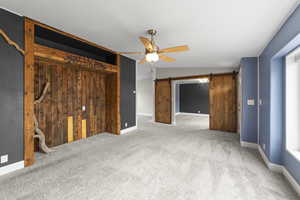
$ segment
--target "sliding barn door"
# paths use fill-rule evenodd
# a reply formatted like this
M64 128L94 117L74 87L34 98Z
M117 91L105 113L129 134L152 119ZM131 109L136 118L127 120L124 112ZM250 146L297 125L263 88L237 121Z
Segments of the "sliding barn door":
M155 83L155 121L158 122L162 123L171 124L171 111L172 106L171 97L171 81L169 80L157 80Z
M217 130L231 132L236 132L237 126L237 96L236 98L237 92L236 80L235 74L230 74L226 75L216 75L211 77L210 84L209 94L210 98L210 130Z

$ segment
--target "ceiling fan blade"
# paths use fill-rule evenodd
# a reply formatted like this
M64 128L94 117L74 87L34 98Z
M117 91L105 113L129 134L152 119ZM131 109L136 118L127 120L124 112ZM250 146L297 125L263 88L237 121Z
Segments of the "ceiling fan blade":
M136 54L140 55L145 53L143 52L117 52L120 54L129 54L127 55L132 54Z
M146 63L146 58L144 58L138 62L140 63L138 64L142 64Z
M189 49L190 48L186 45L182 46L179 46L168 48L163 49L159 50L158 54L159 53L171 53L175 52L188 51Z
M139 37L140 40L143 44L147 50L152 51L153 49L153 47L151 41L147 38L143 37Z
M160 54L159 57L160 59L166 62L174 62L177 60L175 59L165 55Z

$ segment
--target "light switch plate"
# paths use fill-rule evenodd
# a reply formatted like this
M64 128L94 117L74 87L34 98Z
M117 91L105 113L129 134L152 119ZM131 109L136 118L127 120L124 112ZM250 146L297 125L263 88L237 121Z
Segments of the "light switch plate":
M82 111L86 111L86 107L84 106L82 106Z
M136 94L136 90L135 91L134 89L133 94Z
M126 128L128 125L126 121L125 126Z
M247 104L252 106L255 105L255 100L253 99L248 99L247 102Z
M8 161L8 155L7 154L2 156L1 157L1 161L0 162L1 164L9 162Z
M201 112L202 111L198 111L199 115Z

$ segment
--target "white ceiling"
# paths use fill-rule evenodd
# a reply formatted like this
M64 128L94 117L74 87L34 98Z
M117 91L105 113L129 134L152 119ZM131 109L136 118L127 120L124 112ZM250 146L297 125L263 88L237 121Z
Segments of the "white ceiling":
M117 51L143 51L143 47L138 40L139 36L145 35L147 29L154 28L158 30L157 44L162 48L172 46L189 44L191 50L188 52L168 54L177 59L176 63L157 62L155 66L160 67L230 67L237 66L241 57L250 56L257 56L271 39L282 23L296 6L298 0L190 0L186 1L182 0L56 0L1 0L0 6L58 28ZM142 59L138 55L135 59Z

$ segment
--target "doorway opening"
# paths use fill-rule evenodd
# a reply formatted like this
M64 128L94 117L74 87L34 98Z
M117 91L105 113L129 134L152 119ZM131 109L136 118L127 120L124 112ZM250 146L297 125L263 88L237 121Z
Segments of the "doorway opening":
M195 129L208 130L209 128L209 106L210 108L209 101L209 78L200 78L198 79L193 79L172 81L173 95L173 116L172 123L179 126L184 127L184 126L195 127Z

